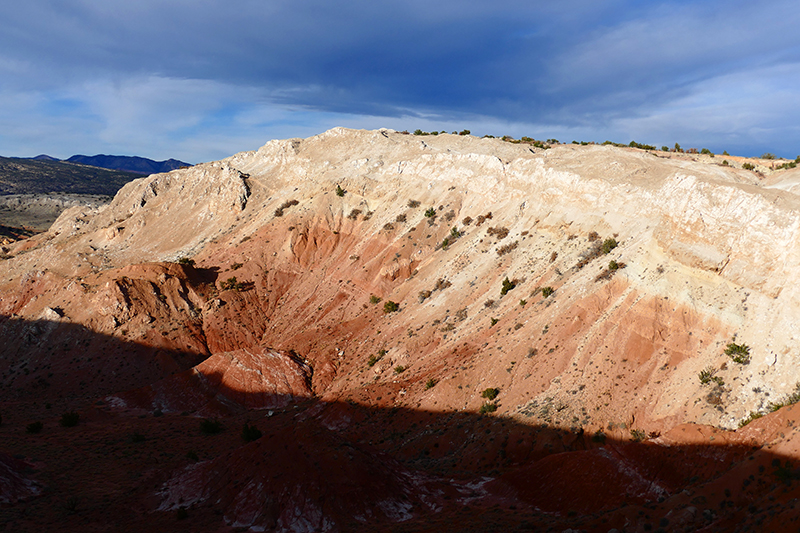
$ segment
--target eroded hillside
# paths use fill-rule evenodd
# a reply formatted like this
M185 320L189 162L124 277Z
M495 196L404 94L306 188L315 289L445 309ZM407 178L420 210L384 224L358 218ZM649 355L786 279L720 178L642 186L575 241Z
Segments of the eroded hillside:
M388 131L355 131L338 128L312 138L270 142L256 152L130 182L107 207L68 209L48 232L11 245L0 265L0 311L7 347L2 353L0 382L7 402L102 400L94 409L112 419L157 411L178 422L184 415L257 418L274 436L187 467L156 468L163 483L153 508L169 510L224 501L224 524L282 530L340 528L361 516L405 524L436 523L435 515L467 504L532 506L550 517L519 515L516 523L559 525L568 511L601 516L625 502L662 502L656 517L693 507L681 522L688 531L734 519L724 506L708 515L681 494L693 474L710 486L747 464L753 449L776 439L791 459L796 440L793 423L780 435L770 428L779 412L733 433L743 419L791 393L800 378L797 361L800 198L792 192L792 177L776 175L763 182L753 173L704 160L691 162L641 150L602 146L557 145L548 150L491 139L449 135L419 137ZM275 479L276 472L237 473L248 488L232 489L225 470L256 461L260 445L311 471L321 462L330 476L341 475L334 451L350 446L356 488ZM569 491L563 477L593 467L626 473L604 499L587 501ZM293 408L303 423L291 439L318 447L311 454L274 448L287 414ZM376 494L378 500L327 508L319 502L346 489ZM714 455L720 469L687 466L691 476L652 471L653 462L689 464ZM586 523L592 528L608 523L634 531L649 522L634 514ZM744 486L728 499L740 506L761 500ZM724 352L732 343L750 349L738 362ZM475 430L490 421L495 435L474 441ZM533 487L524 479L546 470L549 482ZM463 444L454 424L468 428L473 440ZM626 443L650 438L646 452ZM715 438L736 448L716 450ZM547 458L569 451L571 460Z

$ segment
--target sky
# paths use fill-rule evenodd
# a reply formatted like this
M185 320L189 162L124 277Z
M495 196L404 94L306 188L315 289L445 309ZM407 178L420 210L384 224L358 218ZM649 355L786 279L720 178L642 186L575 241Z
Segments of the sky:
M191 163L215 160L258 147L275 138L309 137L333 127L438 131L471 130L471 134L601 142L606 141L703 148L754 157L767 152L794 159L800 152L800 4L794 1L702 1L562 0L558 2L485 0L141 0L0 0L0 155L26 157L46 154L63 159L75 154L136 155L158 160L174 158Z

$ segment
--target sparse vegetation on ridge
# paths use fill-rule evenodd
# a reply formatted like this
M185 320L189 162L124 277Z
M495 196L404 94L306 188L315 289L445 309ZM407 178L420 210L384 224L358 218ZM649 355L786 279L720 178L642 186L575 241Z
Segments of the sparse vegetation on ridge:
M800 402L800 381L795 386L794 391L782 399L772 403L770 403L768 407L771 412L774 412L786 406L795 404Z

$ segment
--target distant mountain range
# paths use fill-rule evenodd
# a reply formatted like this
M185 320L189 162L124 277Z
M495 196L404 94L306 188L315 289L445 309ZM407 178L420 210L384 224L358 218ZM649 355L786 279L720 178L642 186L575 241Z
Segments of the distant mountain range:
M48 193L102 195L113 196L125 184L140 177L141 174L128 171L123 171L66 162L44 156L33 158L12 158L0 157L0 195L19 194L44 194Z
M175 159L170 159L163 161L156 161L146 158L135 156L121 156L100 154L95 156L75 155L65 160L61 160L45 154L42 154L29 159L40 161L60 162L61 161L91 166L113 170L117 170L147 175L157 173L168 172L183 167L193 166L192 165Z

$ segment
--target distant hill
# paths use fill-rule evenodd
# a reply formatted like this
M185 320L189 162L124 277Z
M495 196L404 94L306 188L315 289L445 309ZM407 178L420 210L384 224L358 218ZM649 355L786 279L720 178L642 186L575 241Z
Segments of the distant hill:
M19 194L67 193L76 194L103 195L113 196L123 185L141 176L141 174L75 164L56 160L12 158L0 157L0 195Z
M191 166L190 164L174 159L169 159L165 161L158 161L136 156L126 156L104 155L100 154L95 156L75 155L67 159L67 162L93 166L108 169L125 171L140 174L150 174L166 172L180 168Z

